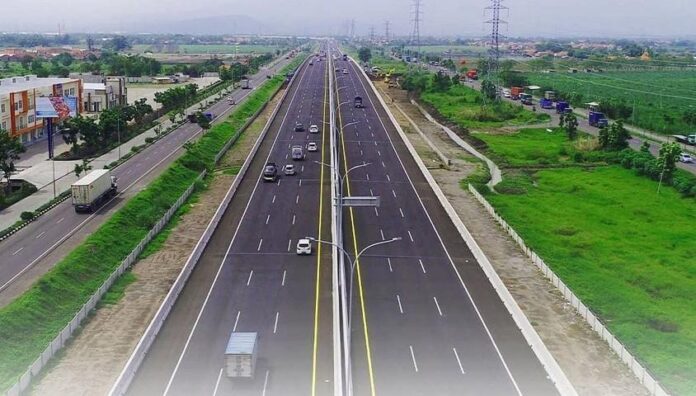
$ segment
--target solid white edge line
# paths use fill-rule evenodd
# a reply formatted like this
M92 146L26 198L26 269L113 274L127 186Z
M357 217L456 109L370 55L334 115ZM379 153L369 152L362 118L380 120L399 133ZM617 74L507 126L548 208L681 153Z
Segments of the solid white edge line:
M221 368L218 375L215 387L213 392L213 396L216 396L219 388L220 382L224 368Z

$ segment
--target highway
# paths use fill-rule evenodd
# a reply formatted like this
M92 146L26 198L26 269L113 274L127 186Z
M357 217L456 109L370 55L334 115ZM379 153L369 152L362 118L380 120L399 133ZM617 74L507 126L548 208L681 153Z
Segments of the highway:
M355 64L338 59L336 63L336 83L339 106L343 170L364 163L370 165L351 171L345 189L348 195L381 197L380 208L351 208L345 212L346 249L353 255L369 244L398 237L403 240L371 249L361 257L355 269L352 304L352 374L355 395L554 395L557 391L496 293L422 175L381 105ZM354 96L362 96L365 109L353 108Z
M182 147L184 143L197 137L203 130L197 125L188 122L137 154L120 166L114 169L114 173L118 178L120 194L93 214L76 214L69 199L57 206L34 222L0 243L0 302L6 303L24 291L41 274L47 271L82 240L105 221L133 195L144 188L170 164L183 153ZM266 75L272 75L290 61L283 59L272 67L260 71L250 78L254 87L266 81ZM225 99L211 106L208 110L218 116L217 120L224 120L224 116L234 107ZM237 90L229 96L235 97L237 104L254 90Z
M260 148L220 224L143 363L129 390L129 395L225 395L329 395L333 393L333 345L332 340L331 249L315 245L311 256L296 256L295 249L299 237L312 236L331 240L330 170L313 161L329 162L328 107L328 70L325 61L315 62L312 67L306 63L299 70ZM225 346L232 331L243 332L258 332L258 360L253 380L230 380L223 371ZM261 173L266 162L275 162L279 167L294 162L289 158L290 146L297 144L304 146L311 141L318 142L319 152L308 152L305 161L294 161L299 174L283 176L276 182L261 182ZM296 122L319 125L320 134L293 131Z

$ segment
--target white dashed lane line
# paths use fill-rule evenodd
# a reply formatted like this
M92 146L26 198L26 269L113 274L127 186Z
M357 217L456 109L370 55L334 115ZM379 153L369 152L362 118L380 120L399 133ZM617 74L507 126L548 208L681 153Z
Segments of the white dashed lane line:
M402 314L404 313L402 304L400 298L401 297L397 294L396 296L398 305L399 312Z

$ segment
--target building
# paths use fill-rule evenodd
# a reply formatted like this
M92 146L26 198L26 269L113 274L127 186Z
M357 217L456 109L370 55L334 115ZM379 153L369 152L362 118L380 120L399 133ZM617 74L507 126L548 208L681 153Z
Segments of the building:
M127 104L127 95L126 78L117 76L113 77L106 77L101 75L81 74L71 74L70 77L82 79L84 91L82 97L83 101L82 106L83 110L87 113L97 113L103 110Z
M70 96L77 97L77 102L81 108L82 98L82 81L78 79L66 78L39 78L33 75L0 79L0 128L9 131L10 135L18 137L23 144L28 145L46 138L44 131L43 119L37 119L35 113L37 98L52 96ZM77 108L78 112L82 109Z

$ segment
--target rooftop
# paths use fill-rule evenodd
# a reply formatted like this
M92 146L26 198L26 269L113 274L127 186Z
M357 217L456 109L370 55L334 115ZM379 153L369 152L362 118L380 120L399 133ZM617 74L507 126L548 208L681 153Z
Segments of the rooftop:
M78 81L78 79L52 77L44 78L39 78L30 74L30 76L10 77L11 78L0 79L0 95L23 91L25 90L41 88L52 86L56 84L64 84Z

